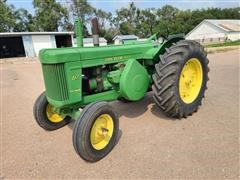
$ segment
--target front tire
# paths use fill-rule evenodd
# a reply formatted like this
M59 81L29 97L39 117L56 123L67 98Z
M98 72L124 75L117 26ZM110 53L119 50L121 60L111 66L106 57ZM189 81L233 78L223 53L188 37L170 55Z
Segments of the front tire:
M48 103L45 92L43 92L37 99L35 102L33 110L33 112L35 119L39 126L46 130L50 131L58 129L64 126L70 122L71 118L68 116L63 116L55 112L54 113L53 106Z
M78 120L76 121L73 132L73 145L75 150L80 157L87 161L92 162L96 162L104 157L112 150L116 143L119 129L119 120L117 115L111 106L106 102L96 102L90 104L84 108Z
M154 93L153 97L157 106L161 108L168 116L181 118L186 117L197 111L198 107L199 107L204 96L204 93L207 87L208 75L209 70L208 65L209 61L206 56L206 52L204 51L202 46L198 43L194 41L186 40L181 40L169 48L168 47L163 55L160 55L160 59L159 63L155 65L156 72L152 76L154 83L152 87Z

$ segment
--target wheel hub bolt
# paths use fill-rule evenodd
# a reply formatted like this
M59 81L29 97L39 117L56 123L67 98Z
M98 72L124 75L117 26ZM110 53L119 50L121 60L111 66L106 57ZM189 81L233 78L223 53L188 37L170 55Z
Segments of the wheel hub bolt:
M102 132L102 135L105 136L106 136L109 130L105 128L101 128Z

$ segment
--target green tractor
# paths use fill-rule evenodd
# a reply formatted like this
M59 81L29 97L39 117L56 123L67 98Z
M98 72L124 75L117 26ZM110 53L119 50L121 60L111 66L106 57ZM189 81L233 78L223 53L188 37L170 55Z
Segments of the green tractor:
M159 43L157 35L154 35L144 41L130 41L120 45L112 45L101 47L83 47L82 23L77 19L75 26L75 31L78 47L66 48L42 49L39 54L41 63L46 91L41 94L37 99L34 106L34 116L39 126L46 130L56 130L66 125L72 120L76 120L73 131L73 136L72 140L75 151L85 160L91 162L95 162L103 158L112 150L116 143L118 137L119 125L119 119L117 114L112 106L107 102L116 100L137 101L141 100L147 92L153 91L153 98L156 104L164 113L173 118L185 118L197 111L200 105L207 87L208 75L208 62L207 55L202 46L197 42L184 39L184 36L170 36ZM94 39L97 39L96 33Z

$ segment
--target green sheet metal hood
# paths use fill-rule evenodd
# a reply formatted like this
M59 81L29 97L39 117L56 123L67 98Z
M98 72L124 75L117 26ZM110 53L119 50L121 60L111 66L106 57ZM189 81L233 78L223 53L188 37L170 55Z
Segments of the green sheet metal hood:
M139 58L143 57L146 52L151 49L155 47L154 46L152 42L143 42L145 43L140 43L124 45L120 45L96 47L91 47L81 48L77 47L73 48L61 48L43 49L40 51L39 56L41 63L46 64L60 63L78 61L95 59L108 58L127 55L131 57L138 58Z

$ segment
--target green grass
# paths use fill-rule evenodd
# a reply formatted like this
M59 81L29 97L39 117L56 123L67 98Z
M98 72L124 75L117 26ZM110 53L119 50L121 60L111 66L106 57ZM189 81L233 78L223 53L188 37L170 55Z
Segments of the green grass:
M236 40L238 41L230 41L222 43L216 44L212 44L206 45L203 47L218 47L231 46L235 46L240 45L240 40Z

